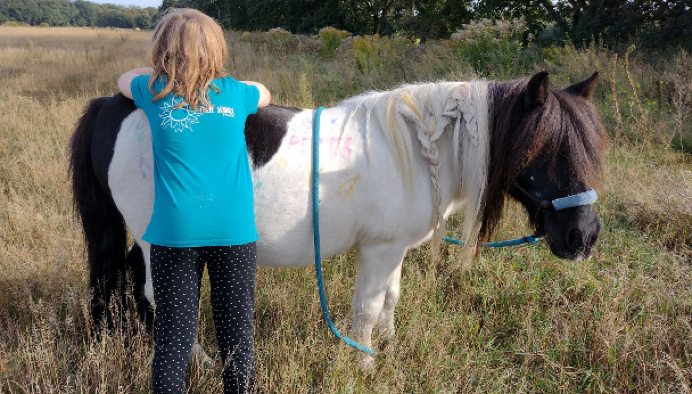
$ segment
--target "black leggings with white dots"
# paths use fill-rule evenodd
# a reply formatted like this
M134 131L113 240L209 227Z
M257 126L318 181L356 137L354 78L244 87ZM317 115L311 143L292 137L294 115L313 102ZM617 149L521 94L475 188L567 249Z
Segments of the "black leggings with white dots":
M154 393L182 393L184 389L186 368L195 342L199 305L199 289L206 261L208 266L211 289L211 300L217 339L224 365L223 376L225 394L254 393L254 356L253 323L256 262L256 246L254 242L246 245L176 248L152 245L151 252L151 267L156 307L156 327L155 350L152 366L152 387Z

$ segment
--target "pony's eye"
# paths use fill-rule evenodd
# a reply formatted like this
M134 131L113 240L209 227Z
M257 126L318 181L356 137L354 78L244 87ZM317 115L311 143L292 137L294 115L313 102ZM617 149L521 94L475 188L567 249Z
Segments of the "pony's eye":
M533 176L530 176L530 180L532 181L536 181L535 180Z

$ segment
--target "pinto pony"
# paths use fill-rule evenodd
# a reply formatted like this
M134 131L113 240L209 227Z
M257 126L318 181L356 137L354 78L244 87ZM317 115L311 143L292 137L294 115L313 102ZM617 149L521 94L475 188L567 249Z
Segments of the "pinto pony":
M437 243L447 217L460 208L463 212L462 238L474 249L478 241L491 238L507 198L511 196L523 204L538 236L544 236L554 255L573 260L589 258L602 226L591 204L557 211L544 202L580 193L598 186L606 133L598 114L589 100L598 75L562 90L550 90L548 73L541 72L528 79L506 82L445 82L405 85L390 91L368 93L346 100L322 112L320 126L320 222L322 254L324 258L356 249L358 270L352 305L353 319L352 335L370 348L372 329L377 325L388 335L394 335L394 309L399 299L402 262L406 251L430 239ZM71 166L75 204L84 228L90 268L90 284L93 289L92 314L97 325L109 313L106 302L122 285L129 270L136 298L145 295L139 311L145 315L153 301L149 268L149 244L142 239L153 209L154 191L152 148L149 125L145 114L121 95L92 100L81 119L72 138ZM313 110L270 106L247 118L245 133L253 174L258 240L258 264L270 267L297 267L311 264L314 259L311 188L311 166ZM127 252L126 229L132 234L136 245ZM185 123L183 116L170 119Z

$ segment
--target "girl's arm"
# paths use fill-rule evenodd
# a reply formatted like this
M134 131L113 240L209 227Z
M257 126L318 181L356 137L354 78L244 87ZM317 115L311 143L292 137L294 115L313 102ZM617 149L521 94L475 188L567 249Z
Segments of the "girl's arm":
M246 84L255 86L259 89L260 95L259 97L258 108L266 107L270 103L271 97L269 90L262 84L257 82L251 81L240 81Z
M131 89L131 83L134 78L141 75L150 75L154 72L153 68L149 67L144 67L131 70L126 72L119 77L117 84L120 91L124 96L130 99L133 99Z

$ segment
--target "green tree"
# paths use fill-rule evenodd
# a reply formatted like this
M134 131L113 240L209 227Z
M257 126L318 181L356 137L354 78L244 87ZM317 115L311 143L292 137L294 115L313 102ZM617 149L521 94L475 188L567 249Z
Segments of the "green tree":
M629 0L625 1L617 0L571 0L558 3L559 12L555 13L563 26L567 26L568 32L573 41L578 44L590 42L597 39L614 48L625 47L631 43L637 43L651 49L685 46L689 45L690 23L692 19L692 2L688 0Z
M561 17L560 13L552 15L550 11L556 12L552 7L552 0L481 0L476 3L474 14L475 19L486 18L493 20L504 19L515 19L524 18L529 32L537 35L544 30L547 25Z
M139 28L146 29L151 27L151 19L149 15L144 13L138 13L132 18L133 27Z
M398 26L400 30L414 37L426 39L436 39L447 38L464 24L469 22L472 17L472 7L471 0L410 0L405 12L405 16L400 19Z
M351 31L346 24L346 5L344 1L338 0L297 0L290 10L291 16L288 30L298 33L311 34L317 34L321 28L328 26Z
M692 10L692 0L678 0L676 1L661 1L659 6L652 9L652 22L644 26L642 33L642 43L650 48L654 48L667 49L681 47L685 49L689 52L692 52Z
M33 25L41 23L43 17L43 13L36 0L0 0L0 14L5 21L10 21L21 22Z
M101 27L108 27L131 28L133 27L133 17L127 12L125 7L109 4L104 4L98 10L98 20L97 25Z
M540 33L545 26L551 25L558 39L571 40L578 46L598 40L613 48L623 48L632 43L638 43L650 49L661 47L691 47L689 38L692 31L692 0L480 0L475 3L474 18L486 17L491 19L524 17L531 32L535 34Z
M243 30L248 31L257 30L256 28L252 28L248 19L248 4L247 0L228 0L224 9L220 14L219 20L224 27L235 30Z
M404 17L406 7L405 0L345 0L346 9L345 22L347 28L345 29L357 34L388 34L396 32L395 28L398 17Z
M74 24L78 26L90 26L97 23L98 19L97 8L96 4L92 2L83 0L75 0L73 4L77 12L77 13L74 19Z
M75 8L69 0L43 0L38 3L42 11L42 22L47 23L52 26L65 26L71 23L75 15Z

